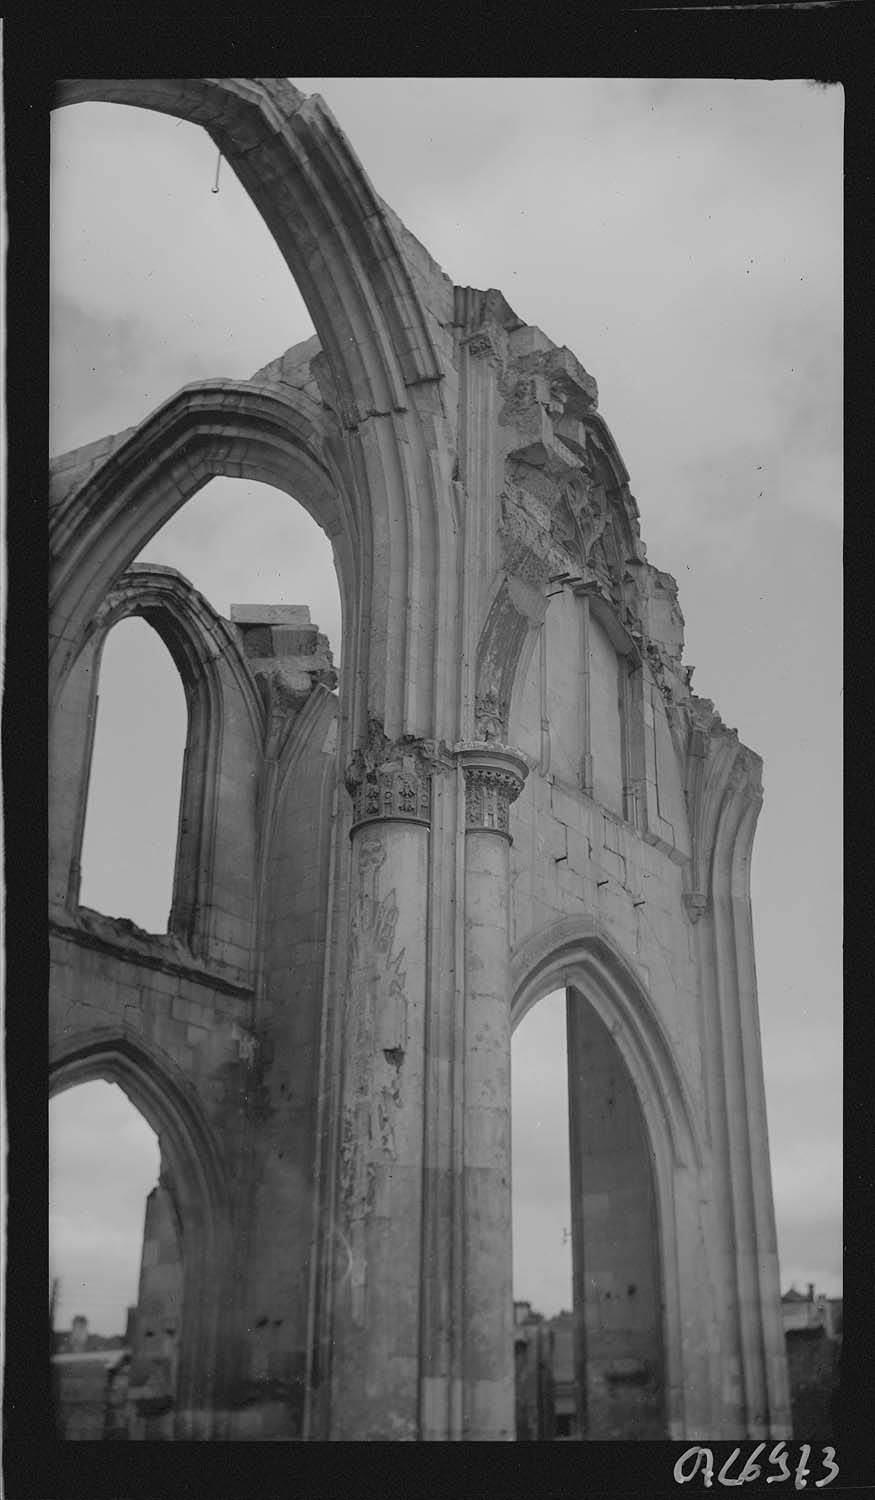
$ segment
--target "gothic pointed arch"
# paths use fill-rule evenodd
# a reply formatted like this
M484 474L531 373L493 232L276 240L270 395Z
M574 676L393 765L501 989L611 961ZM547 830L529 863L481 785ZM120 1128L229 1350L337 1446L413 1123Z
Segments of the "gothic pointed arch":
M441 373L426 319L389 215L329 109L318 95L305 96L285 78L229 79L80 79L60 81L56 94L57 107L85 102L111 102L160 112L201 125L220 150L256 206L299 287L327 357L345 416L360 421L372 410L405 409L405 385L441 377Z
M153 628L167 647L182 680L188 714L185 756L169 932L187 944L193 953L209 954L213 941L211 895L220 848L233 843L239 863L254 862L254 835L245 818L232 830L227 827L230 809L221 805L220 792L223 762L251 766L253 774L260 759L265 729L265 710L247 662L233 629L181 574L170 568L142 563L127 569L97 612L90 631L104 639L112 627L122 618L141 617ZM241 942L250 925L249 911L236 914Z
M171 1058L144 1038L105 1026L57 1035L50 1047L50 1093L54 1095L82 1083L100 1080L117 1084L154 1130L174 1184L174 1199L181 1226L183 1270L183 1315L178 1383L176 1437L216 1437L214 1412L223 1405L225 1376L223 1341L213 1308L221 1300L229 1270L231 1227L229 1188L222 1156L193 1089Z
M111 629L123 619L142 617L163 641L179 674L186 700L187 726L169 932L203 957L210 952L214 914L211 899L218 849L232 844L237 861L244 861L254 835L244 816L228 826L237 809L219 805L223 758L256 769L265 733L265 709L239 642L233 630L181 574L172 568L140 563L125 570L86 627L79 653L71 668L71 692L52 724L53 794L60 800L67 792L60 772L67 761L72 776L78 766L78 784L74 789L77 812L72 825L53 811L51 819L51 858L54 888L66 892L65 906L74 913L78 905L79 875L90 771L90 743L103 648ZM234 912L242 956L249 927L249 912ZM76 693L74 678L81 665L91 678L88 694Z
M533 1004L550 990L578 986L615 1038L637 1088L648 1124L665 1145L667 1165L700 1167L704 1159L704 1137L691 1091L680 1069L674 1049L646 989L634 969L595 915L584 914L558 920L530 936L511 956L511 1023L515 1027Z
M627 1070L640 1107L652 1161L662 1283L662 1336L665 1366L666 1418L670 1432L681 1431L685 1417L685 1404L692 1394L684 1389L684 1339L706 1359L710 1332L700 1306L693 1331L685 1301L690 1291L682 1248L684 1216L701 1214L702 1178L706 1155L704 1132L688 1083L683 1075L671 1042L641 980L596 916L583 915L563 918L531 935L511 957L511 1023L514 1027L538 1000L555 989L566 988L579 993L608 1032ZM694 1273L707 1286L708 1273L700 1263Z
M349 635L350 644L361 641L368 660L346 661L367 685L350 715L355 738L365 738L369 716L379 718L387 733L451 733L451 726L434 722L446 660L454 653L455 599L442 597L440 612L434 610L444 569L432 567L435 555L449 563L455 543L449 487L426 449L444 415L438 384L445 374L431 330L438 327L424 306L412 268L417 253L402 243L397 223L374 190L334 118L318 96L305 97L284 79L68 80L57 89L58 104L105 101L157 110L202 125L219 146L260 212L298 284L321 343L317 378L326 410L331 412L336 442L348 461L347 490L356 496L367 520L361 542L364 576L359 590L346 592L347 614L358 597L366 613ZM357 539L347 534L346 546L355 553ZM404 676L417 690L404 691Z
M96 464L86 450L63 457L55 463L56 499L50 519L50 603L52 630L50 679L56 695L105 596L149 540L201 487L218 474L270 483L301 502L333 542L343 598L354 597L368 560L367 518L345 501L349 491L325 454L318 407L305 393L254 382L211 381L184 387L135 428L108 442Z

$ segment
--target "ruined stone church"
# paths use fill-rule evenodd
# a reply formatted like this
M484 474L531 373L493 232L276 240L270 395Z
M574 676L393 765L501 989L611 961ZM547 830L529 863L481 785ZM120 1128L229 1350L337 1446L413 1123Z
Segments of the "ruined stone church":
M157 110L203 126L256 204L303 296L317 334L246 380L188 384L135 427L53 460L51 476L51 1091L96 1078L117 1082L157 1132L179 1231L182 1293L172 1431L175 1438L485 1440L514 1438L514 1316L511 1277L510 1050L512 1029L548 992L567 991L575 1362L580 1431L586 1438L782 1438L790 1435L749 892L751 848L761 800L761 761L690 687L675 580L648 561L628 473L598 404L596 382L570 350L522 320L499 292L454 285L375 191L325 103L279 79L73 80L59 89L58 105L101 99ZM80 858L101 650L113 624L142 616L167 644L185 687L188 727L172 910L166 933L148 933L79 904ZM299 501L331 540L343 605L341 675L303 608L236 609L226 621L175 571L135 562L153 534L216 474L264 481Z

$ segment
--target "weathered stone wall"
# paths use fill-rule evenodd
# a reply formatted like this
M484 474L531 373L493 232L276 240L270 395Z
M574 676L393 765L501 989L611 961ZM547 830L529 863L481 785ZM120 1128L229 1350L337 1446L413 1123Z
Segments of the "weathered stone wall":
M260 956L263 968L256 1011L262 1058L257 1106L257 1129L252 1148L252 1191L246 1293L247 1321L253 1333L247 1397L262 1403L271 1392L284 1435L301 1436L306 1376L310 1265L313 1229L321 1005L324 971L332 822L336 797L335 758L337 701L324 687L317 687L276 761L272 811L265 835L266 846Z

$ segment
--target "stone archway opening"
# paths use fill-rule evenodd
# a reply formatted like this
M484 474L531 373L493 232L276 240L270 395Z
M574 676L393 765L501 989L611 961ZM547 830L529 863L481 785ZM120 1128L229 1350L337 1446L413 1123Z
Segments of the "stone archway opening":
M167 645L147 618L125 616L109 627L92 668L99 674L90 719L90 750L79 871L78 904L112 917L129 919L150 934L170 931L179 852L180 819L188 811L179 803L188 744L195 729L191 721L192 683L182 681ZM150 540L130 566L171 569L182 575L235 630L262 695L278 671L302 703L317 681L334 689L342 636L341 598L330 541L301 505L270 484L221 477L206 484Z
M161 1181L161 1152L158 1136L120 1086L97 1078L54 1095L49 1104L49 1204L53 1391L57 1434L68 1439L116 1439L142 1435L133 1430L143 1407L135 1395L145 1331L144 1319L154 1314L155 1288L165 1283L167 1290L161 1320L161 1340L174 1346L162 1384L165 1410L173 1413L181 1306L181 1256L175 1230L169 1245L155 1245L154 1202L168 1193Z
M80 862L79 904L112 917L129 919L146 932L163 933L168 930L173 897L182 780L188 718L185 695L179 673L159 635L141 618L123 618L109 630L100 657Z
M86 1316L91 1332L102 1337L124 1334L127 1308L135 1304L140 1265L145 1198L159 1180L160 1150L157 1134L121 1087L104 1079L95 1079L55 1093L49 1103L49 1159L50 1272L58 1281L54 1314L56 1327L67 1327L74 1316Z
M515 1255L515 1334L517 1437L526 1439L657 1440L666 1436L666 1380L660 1235L653 1153L635 1083L609 1027L587 999L584 982L530 997L518 1016L512 1044L513 1175ZM522 1278L538 1290L530 1300Z
M50 1141L51 1169L60 1190L52 1201L63 1204L63 1178L76 1187L75 1162L95 1179L93 1189L110 1225L121 1193L119 1173L108 1170L107 1156L129 1145L139 1164L130 1171L123 1232L115 1225L116 1249L122 1232L126 1237L125 1287L134 1281L133 1298L125 1304L125 1349L131 1354L119 1381L107 1393L107 1424L125 1424L128 1438L189 1439L221 1436L221 1409L225 1375L217 1308L221 1303L228 1250L228 1192L221 1161L197 1104L181 1080L174 1080L148 1046L107 1033L97 1033L70 1049L57 1051L50 1067L50 1106L55 1116L55 1144ZM100 1240L101 1214L92 1208L83 1245L94 1277L100 1277L103 1251ZM63 1236L54 1236L54 1265L63 1265ZM120 1120L127 1131L108 1138Z
M324 531L297 500L274 485L256 480L219 476L206 483L153 535L134 562L169 567L180 572L222 617L230 618L232 607L244 603L272 606L309 608L311 621L327 638L334 665L339 666L342 644L342 599L331 542Z
M579 1436L578 1404L572 1351L573 1299L566 1024L564 991L554 991L530 1009L514 1033L511 1046L513 1259L516 1434L518 1441Z

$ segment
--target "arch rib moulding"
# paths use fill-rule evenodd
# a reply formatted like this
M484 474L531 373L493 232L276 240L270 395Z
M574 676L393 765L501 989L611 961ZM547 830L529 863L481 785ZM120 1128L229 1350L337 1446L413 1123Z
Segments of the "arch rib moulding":
M226 79L62 80L55 99L57 107L85 102L110 102L159 111L202 126L222 152L263 218L299 287L353 420L362 420L369 412L406 409L405 385L442 378L427 323L386 211L342 132L319 96L304 96L285 79Z

